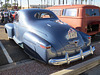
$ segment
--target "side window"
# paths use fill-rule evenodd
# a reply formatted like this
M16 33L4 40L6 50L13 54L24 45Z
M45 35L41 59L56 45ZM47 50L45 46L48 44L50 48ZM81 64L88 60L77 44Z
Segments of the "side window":
M77 9L73 8L75 9L63 9L63 11L62 15L65 16L77 16Z
M99 9L86 9L86 16L100 16L100 14Z
M57 15L57 16L61 16L61 9L49 9Z
M19 15L17 13L15 16L15 21L19 22Z

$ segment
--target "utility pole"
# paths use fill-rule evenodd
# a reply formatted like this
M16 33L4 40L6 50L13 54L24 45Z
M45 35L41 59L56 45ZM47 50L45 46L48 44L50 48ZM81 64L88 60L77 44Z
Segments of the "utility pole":
M21 1L23 0L20 0L20 9L21 7Z
M18 6L18 0L17 1L17 8Z
M81 0L81 4L83 4L83 0Z
M28 4L28 10L29 8L29 0L27 0Z
M59 4L60 6L60 0L59 1L58 5Z
M63 1L63 6L64 4L64 0Z
M48 0L47 1L47 8L48 6Z
M40 4L41 7L39 8L42 8L42 0L41 1L41 6Z
M67 0L66 0L66 4L67 4Z
M5 7L7 10L7 7L6 0L5 1Z
M75 0L75 4L77 4L77 0Z
M52 0L51 1L51 7L52 5Z
M53 1L54 4L52 5L55 5L55 0L53 0L54 2Z
M11 8L12 6L12 0L11 1Z

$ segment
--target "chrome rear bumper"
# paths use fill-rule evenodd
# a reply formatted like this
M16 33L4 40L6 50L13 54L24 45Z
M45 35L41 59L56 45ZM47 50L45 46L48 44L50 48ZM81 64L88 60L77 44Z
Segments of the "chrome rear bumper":
M95 47L90 46L90 50L88 50L84 52L82 51L84 50L80 49L80 53L71 57L69 57L68 53L66 53L65 58L59 59L51 59L47 62L50 64L57 65L61 65L66 63L69 64L71 62L82 58L83 60L84 58L84 57L88 55L93 54L94 50L95 52Z

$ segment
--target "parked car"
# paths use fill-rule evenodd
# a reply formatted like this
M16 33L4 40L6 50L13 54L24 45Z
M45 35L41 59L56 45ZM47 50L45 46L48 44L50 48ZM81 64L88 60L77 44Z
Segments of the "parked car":
M46 9L50 9L52 11L57 15L60 20L68 24L76 29L81 31L89 35L94 35L100 32L100 10L98 6L90 5L61 5L59 6L55 6L46 8Z
M9 23L5 24L5 30L8 35L9 40L10 39L13 39L16 43L24 49L24 50L30 57L35 58L39 60L44 61L46 63L52 64L55 65L61 65L67 63L69 64L71 62L82 58L83 60L86 55L94 54L93 53L95 49L92 45L91 47L91 36L88 35L80 31L78 31L68 25L69 24L64 23L58 19L56 15L51 11L44 9L25 9L23 10L19 10L16 15L15 17L15 21L13 23Z

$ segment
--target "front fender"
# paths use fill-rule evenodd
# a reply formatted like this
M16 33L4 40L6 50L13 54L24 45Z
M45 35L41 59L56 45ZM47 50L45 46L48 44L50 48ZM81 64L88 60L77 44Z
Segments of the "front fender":
M5 31L7 32L8 36L8 37L12 39L14 35L14 24L12 23L9 23L5 24Z
M47 54L46 56L47 53L47 50L43 48L40 47L40 45L46 46L50 46L50 43L46 41L46 40L31 32L25 32L23 36L23 43L29 47L29 49L30 47L32 51L29 52L35 51L33 52L35 52L45 61L47 61L47 56L46 58Z

